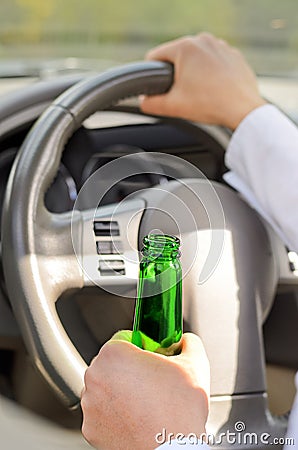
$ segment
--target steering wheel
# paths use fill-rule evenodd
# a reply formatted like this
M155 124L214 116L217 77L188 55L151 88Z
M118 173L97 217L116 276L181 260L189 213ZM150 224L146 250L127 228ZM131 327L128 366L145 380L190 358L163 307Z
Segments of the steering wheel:
M62 400L71 408L79 404L86 364L70 340L60 321L55 305L62 293L71 289L79 289L94 282L108 289L118 288L122 291L136 288L138 255L141 238L150 231L162 227L163 233L180 234L183 244L182 266L187 268L184 283L184 313L185 329L201 334L210 360L212 374L210 427L215 433L232 427L241 418L248 432L266 431L272 435L283 436L286 425L271 416L267 407L262 332L262 322L272 304L277 280L274 258L266 230L256 214L228 187L202 179L178 180L135 195L113 209L99 207L94 211L77 209L74 213L54 214L46 210L44 196L58 170L64 146L69 138L85 119L95 112L106 108L122 99L141 94L160 94L169 90L173 82L173 69L171 65L159 62L145 62L123 66L80 82L61 95L40 117L25 140L13 166L7 188L3 213L2 232L2 249L5 280L11 302L28 350L37 367ZM121 238L123 258L99 259L96 250L96 240L115 233ZM98 189L98 184L90 182L88 189Z

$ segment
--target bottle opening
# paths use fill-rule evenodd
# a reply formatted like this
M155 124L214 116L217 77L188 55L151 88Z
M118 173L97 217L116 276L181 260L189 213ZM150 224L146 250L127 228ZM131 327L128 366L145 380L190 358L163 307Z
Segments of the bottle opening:
M155 257L162 256L166 256L179 257L180 255L179 251L180 243L180 239L175 236L163 234L149 234L143 238L143 242L144 246L143 250L143 254L147 256L151 255L151 256Z
M180 239L175 236L163 234L150 234L146 236L145 236L143 240L143 245L148 246L155 248L162 248L164 247L168 249L178 249L180 245Z

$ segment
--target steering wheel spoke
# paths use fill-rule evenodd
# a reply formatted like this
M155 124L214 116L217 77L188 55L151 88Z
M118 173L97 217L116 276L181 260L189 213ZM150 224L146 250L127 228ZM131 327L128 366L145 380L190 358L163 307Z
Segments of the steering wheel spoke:
M68 290L82 288L84 284L82 268L75 253L72 241L72 233L77 240L80 239L82 231L82 219L79 213L74 214L70 213L58 214L52 214L47 211L43 211L39 216L38 225L36 226L35 241L35 253L30 256L35 259L43 284L47 284L47 294L49 301L56 302L60 295ZM45 224L39 223L44 222Z

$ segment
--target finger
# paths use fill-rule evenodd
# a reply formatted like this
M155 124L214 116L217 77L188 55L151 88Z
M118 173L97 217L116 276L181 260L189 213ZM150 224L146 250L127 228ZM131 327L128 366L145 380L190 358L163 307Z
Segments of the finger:
M209 32L204 31L199 33L196 36L197 39L200 40L208 42L215 42L218 38L213 34Z
M132 331L128 330L120 330L113 335L110 340L109 340L100 348L99 352L92 360L88 368L85 372L84 377L85 387L87 384L86 379L90 374L90 369L94 370L94 367L102 366L102 361L108 358L115 353L119 353L127 351L127 347L131 348L136 348L131 342L131 337Z
M145 96L141 99L140 100L140 108L143 112L147 114L158 115L166 115L170 116L171 114L172 109L170 106L170 102L169 93L167 94L159 95Z
M110 340L108 340L101 348L97 360L99 364L103 364L103 360L109 360L111 365L113 359L114 361L121 360L130 357L135 354L143 351L131 342L131 338L128 335L133 333L129 330L121 330L125 332L122 336L122 332L118 332L114 334ZM122 339L123 335L128 339ZM127 331L127 335L125 334Z
M219 39L218 42L220 45L225 47L229 46L229 45L226 40L222 39Z
M197 35L196 40L199 46L207 51L212 52L216 51L217 52L222 52L222 51L226 52L230 47L228 43L224 40L220 39L213 35L214 34L204 32Z
M117 343L118 347L119 345L121 346L125 342L126 343L132 344L134 350L135 346L136 347L132 342L132 333L134 333L130 330L121 330L117 332L116 332L108 342L108 343L112 343L115 344L117 340L118 341ZM155 347L159 345L154 342L154 341L147 337L144 349L146 350L153 351L152 348L153 344L155 344ZM127 346L123 348L127 348Z
M188 357L192 358L197 355L201 355L200 356L207 359L207 357L203 343L199 336L193 333L185 333L184 335L183 333L182 345L182 349L181 354Z
M146 60L160 60L175 63L180 48L188 41L192 41L194 38L190 36L185 36L160 45L148 51L145 57Z
M119 340L129 342L131 342L132 338L132 331L130 330L119 330L112 336L110 340Z
M171 62L174 62L176 50L176 45L172 42L170 43L166 43L152 49L148 51L144 58L147 60L159 60Z

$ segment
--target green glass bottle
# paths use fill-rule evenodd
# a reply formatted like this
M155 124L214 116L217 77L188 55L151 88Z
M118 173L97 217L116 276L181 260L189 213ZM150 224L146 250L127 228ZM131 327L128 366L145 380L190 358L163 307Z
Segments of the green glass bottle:
M168 356L180 353L181 348L182 328L182 272L179 258L180 254L179 250L180 240L176 237L168 235L150 234L143 239L144 246L142 252L143 256L140 265L139 282L136 302L132 338L132 343L143 349L164 354Z

